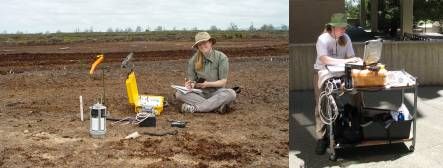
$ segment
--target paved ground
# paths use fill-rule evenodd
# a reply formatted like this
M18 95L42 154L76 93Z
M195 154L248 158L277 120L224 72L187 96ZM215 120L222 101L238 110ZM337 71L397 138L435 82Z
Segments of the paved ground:
M417 130L417 139L415 148L415 152L409 152L408 148L411 143L377 146L357 148L349 148L339 151L338 162L332 162L328 160L328 154L319 156L314 153L315 143L314 136L313 91L308 91L290 92L290 150L289 157L290 167L298 167L299 163L304 161L305 166L310 168L323 167L390 167L394 168L403 167L419 168L438 167L443 167L443 160L440 158L443 153L443 96L443 87L420 87L418 97ZM374 93L364 94L367 96L366 101L367 105L378 107L388 107L399 103L399 92L385 92L383 93ZM413 93L406 93L405 105L410 106L413 104Z

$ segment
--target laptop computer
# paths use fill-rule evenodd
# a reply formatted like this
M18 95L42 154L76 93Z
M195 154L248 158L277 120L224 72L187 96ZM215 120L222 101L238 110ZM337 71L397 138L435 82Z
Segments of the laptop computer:
M382 49L382 44L383 40L379 39L375 40L370 40L365 42L364 53L362 62L350 63L346 63L352 66L358 66L360 67L366 65L370 65L378 63L381 57Z

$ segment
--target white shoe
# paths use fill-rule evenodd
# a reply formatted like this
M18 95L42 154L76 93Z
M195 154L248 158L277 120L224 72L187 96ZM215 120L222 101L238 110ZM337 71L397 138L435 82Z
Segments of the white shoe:
M185 103L184 102L181 106L180 112L183 113L194 113L196 111L196 107Z

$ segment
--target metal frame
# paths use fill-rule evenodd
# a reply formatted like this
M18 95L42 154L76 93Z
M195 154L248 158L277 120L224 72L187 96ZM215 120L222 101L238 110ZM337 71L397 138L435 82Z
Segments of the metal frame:
M333 128L333 124L328 125L329 129L329 139L330 143L329 148L329 155L330 153L329 159L332 161L336 161L337 158L336 149L351 147L357 147L368 146L388 144L398 143L402 143L412 141L412 145L408 147L410 151L413 152L415 148L416 136L416 127L417 121L416 123L417 103L418 87L418 83L416 80L416 84L412 86L408 86L391 88L378 87L370 88L356 88L352 89L352 90L360 92L363 102L362 102L364 107L364 100L363 93L370 91L386 91L401 90L401 103L404 104L404 98L405 90L414 90L414 103L412 111L413 111L412 117L412 121L413 129L412 127L413 135L407 139L393 140L362 140L362 142L357 144L336 144L334 134ZM328 113L330 117L333 114ZM344 91L349 93L350 90Z

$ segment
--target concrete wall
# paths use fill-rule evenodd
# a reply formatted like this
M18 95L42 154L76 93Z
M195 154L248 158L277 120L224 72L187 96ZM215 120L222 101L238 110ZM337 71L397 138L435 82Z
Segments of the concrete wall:
M324 25L330 21L330 18L333 13L344 12L344 0L289 0L289 22L290 26L289 35L290 35L289 40L290 43L312 43L316 41L318 35L320 35L324 28Z
M381 62L386 64L388 70L399 70L404 69L411 74L418 77L419 85L443 85L443 42L384 42ZM289 44L289 70L290 68L289 77L289 87L290 91L312 89L312 82L313 66L316 56L315 44ZM354 43L353 45L357 56L363 57L363 43Z

